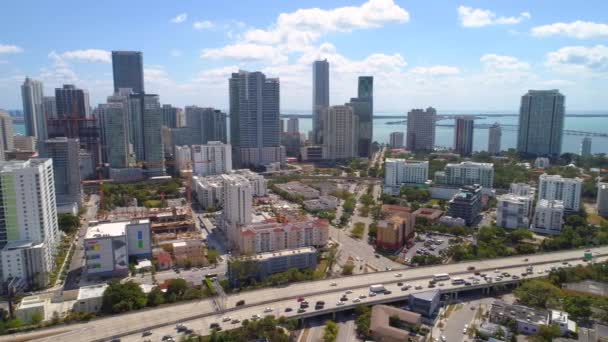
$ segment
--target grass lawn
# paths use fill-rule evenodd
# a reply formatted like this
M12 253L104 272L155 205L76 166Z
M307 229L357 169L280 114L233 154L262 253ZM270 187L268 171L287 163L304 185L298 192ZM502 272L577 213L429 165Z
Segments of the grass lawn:
M361 222L356 222L358 223L355 223L354 227L351 232L351 236L354 238L361 239L363 236L365 229L365 223Z

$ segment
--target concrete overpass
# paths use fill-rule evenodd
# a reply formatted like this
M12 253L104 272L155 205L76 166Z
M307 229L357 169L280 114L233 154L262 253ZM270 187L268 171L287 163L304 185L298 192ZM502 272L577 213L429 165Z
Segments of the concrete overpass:
M221 318L228 316L242 320L251 318L253 314L266 315L285 316L289 318L303 318L350 309L362 304L367 305L405 300L410 294L428 290L427 285L434 274L445 273L464 278L474 275L472 271L466 271L471 266L484 273L492 274L496 269L518 275L529 265L535 266L535 273L529 277L546 276L545 270L553 266L561 266L562 261L567 261L572 265L585 264L582 260L584 250L571 250L565 251L476 261L364 274L340 278L298 283L283 287L268 288L226 296L223 306L227 309L219 311L213 301L208 299L150 309L102 318L85 323L64 326L27 333L0 337L0 341L24 341L28 340L51 341L105 341L120 337L122 341L141 341L141 332L152 329L153 334L150 339L158 342L163 335L175 335L174 324L182 322L199 334L205 335L209 333L209 324L218 323L225 329L235 328L240 325L222 322ZM492 284L481 283L475 286L452 285L449 281L437 288L444 293L455 293L480 288L488 288L498 285L516 283L520 280L506 279ZM352 301L357 296L363 294L367 295L369 285L383 283L393 294L364 298L359 304ZM312 304L319 300L324 300L326 305L324 310L314 311L314 307L299 315L296 311L298 307L296 300L300 296L304 297ZM608 247L599 247L592 249L595 262L608 260ZM353 291L347 303L340 306L336 305L341 294L348 290ZM402 292L397 285L400 281L413 286L410 290ZM247 305L236 307L236 302L244 300ZM294 311L284 312L289 306ZM270 312L263 312L268 307L272 308ZM421 290L416 290L414 286L422 286ZM543 274L537 274L538 270L542 270Z

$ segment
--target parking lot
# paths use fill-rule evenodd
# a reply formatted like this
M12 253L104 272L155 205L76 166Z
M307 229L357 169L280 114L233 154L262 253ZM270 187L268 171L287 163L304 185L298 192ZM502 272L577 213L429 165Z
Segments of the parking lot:
M440 252L447 249L449 246L449 239L453 237L436 234L432 234L422 233L417 236L415 244L410 248L406 250L403 254L404 259L409 260L416 255L431 255L440 256Z

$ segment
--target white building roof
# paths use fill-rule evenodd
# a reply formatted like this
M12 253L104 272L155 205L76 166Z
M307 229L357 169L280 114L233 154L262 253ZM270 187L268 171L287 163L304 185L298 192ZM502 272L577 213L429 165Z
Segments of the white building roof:
M84 286L79 289L77 300L82 300L102 297L105 290L108 286L107 284L97 284L99 285Z
M150 222L149 219L140 219L136 221L122 221L106 223L102 223L95 226L89 227L86 234L85 239L96 238L107 236L118 236L125 235L125 230L127 225L134 223L135 224L145 224Z

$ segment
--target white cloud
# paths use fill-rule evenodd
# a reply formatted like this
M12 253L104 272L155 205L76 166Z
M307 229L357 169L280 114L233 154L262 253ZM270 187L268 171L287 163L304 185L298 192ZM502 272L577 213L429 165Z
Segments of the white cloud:
M197 21L193 23L193 28L195 28L197 30L201 30L213 28L215 26L213 22L205 20L201 20L203 21Z
M544 37L560 35L580 39L603 38L608 38L608 24L583 21L573 21L575 22L566 23L560 22L547 25L539 26L532 28L532 35L538 37Z
M599 73L603 74L608 73L608 47L603 45L597 45L592 47L580 46L572 46L564 47L556 51L551 52L547 54L546 64L554 70L560 72L570 72L577 73L582 72L591 75Z
M460 73L460 69L458 67L442 65L434 65L436 66L424 67L415 67L410 70L411 73L419 75L438 76L448 76L457 75Z
M179 24L185 22L187 19L187 13L182 13L178 15L170 20L171 23Z
M481 27L490 25L507 24L517 24L526 19L532 18L529 12L523 12L518 15L520 16L512 17L500 17L490 10L475 8L464 6L459 6L457 10L462 27Z
M493 54L485 54L481 56L480 61L484 70L486 71L495 72L523 71L529 71L531 67L529 63L521 61L517 58L512 56L499 55Z
M279 49L272 46L247 43L235 43L237 44L227 45L221 48L215 49L206 49L202 51L201 58L216 59L223 59L225 58L243 61L266 61L274 64L287 62L287 56L280 51Z
M76 50L63 52L61 55L62 58L69 60L79 60L92 62L96 62L111 63L111 54L109 51L98 49L88 49L86 50Z
M21 47L14 45L8 45L0 44L0 54L12 54L19 53L23 52L23 49Z

